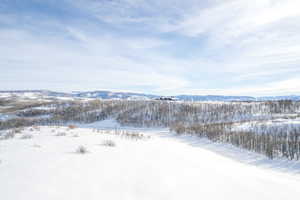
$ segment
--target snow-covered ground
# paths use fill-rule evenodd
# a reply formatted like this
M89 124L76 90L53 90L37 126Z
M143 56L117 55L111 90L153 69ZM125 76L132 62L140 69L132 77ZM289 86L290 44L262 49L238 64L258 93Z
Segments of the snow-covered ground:
M207 141L189 136L175 137L165 129L133 129L129 127L121 127L111 120L107 120L100 123L90 124L80 128L70 129L66 127L41 127L40 130L27 128L21 134L17 134L14 139L0 140L0 199L7 200L22 200L26 199L35 200L64 200L68 199L75 200L97 200L101 199L110 200L155 200L198 199L212 200L216 199L245 200L265 200L269 199L276 200L289 200L298 199L300 195L300 176L296 169L300 163L294 162L295 168L287 173L276 171L271 167L280 161L264 162L269 164L270 168L256 164L244 162L230 157L230 153L239 153L240 157L247 156L248 160L262 158L257 155L241 151L224 145L212 144ZM129 138L115 134L116 130L122 130L138 132L144 134L144 139ZM87 149L88 153L84 154L75 153L80 145ZM101 145L108 140L113 141L116 146L112 147ZM110 131L96 131L95 128ZM25 134L28 139L23 139Z

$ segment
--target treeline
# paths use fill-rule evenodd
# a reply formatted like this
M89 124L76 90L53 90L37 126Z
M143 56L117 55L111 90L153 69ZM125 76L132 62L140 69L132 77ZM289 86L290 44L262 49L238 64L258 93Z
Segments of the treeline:
M121 124L139 126L161 126L168 127L174 124L182 123L185 124L199 124L222 123L240 122L259 121L276 119L283 116L281 115L287 116L287 114L297 114L300 109L300 102L284 101L269 102L233 103L183 103L159 101L147 101L145 102L135 102L136 106L131 109L119 114L117 119Z
M300 102L288 101L248 102L186 102L181 102L142 100L96 100L82 101L76 100L74 101L47 102L47 104L38 103L18 106L23 109L14 111L18 118L4 121L0 121L0 130L24 126L39 125L59 125L67 123L90 123L103 120L110 118L116 119L120 124L141 127L168 127L172 130L180 134L187 133L205 137L213 141L228 143L252 151L264 154L270 158L281 157L285 157L291 159L299 159L299 135L300 131L297 126L290 127L284 126L276 127L262 126L261 122L279 119L280 118L299 118ZM245 123L246 122L251 122L251 126L245 129L236 130L236 125ZM37 106L47 106L52 109L42 109ZM47 118L43 118L44 115L48 115Z
M22 118L14 118L16 119L11 119L3 121L0 120L0 130L4 130L14 128L24 127L31 126L37 124L39 124L40 120L38 118L37 120Z
M36 107L30 107L27 105L25 110L16 111L16 116L28 118L45 115L50 115L48 121L65 123L71 121L83 123L89 123L102 120L109 118L115 118L120 123L124 125L143 126L159 126L168 127L174 124L180 123L189 124L197 124L224 123L237 122L258 121L276 119L282 115L291 114L297 115L300 108L300 103L291 101L259 102L255 102L247 103L243 102L211 103L171 102L165 101L144 101L110 100L95 100L91 101L71 101L48 104L52 108L47 110L41 109L36 109ZM42 104L37 104L34 106L39 106Z
M286 125L283 126L284 128L269 126L271 127L266 126L262 129L255 129L258 131L248 130L234 130L234 123L217 123L215 124L197 124L186 126L179 124L171 127L170 129L178 134L182 134L184 133L189 134L196 135L200 137L204 137L214 142L228 143L241 148L251 151L263 154L271 159L281 157L287 158L291 160L299 160L300 156L300 126Z

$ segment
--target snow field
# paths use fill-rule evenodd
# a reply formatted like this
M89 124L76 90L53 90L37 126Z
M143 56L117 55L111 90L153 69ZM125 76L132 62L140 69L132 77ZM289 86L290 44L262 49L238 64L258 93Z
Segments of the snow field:
M263 199L281 200L298 199L299 195L300 176L296 175L281 173L241 163L199 146L191 145L175 137L169 137L166 130L154 130L144 131L143 135L152 137L145 139L131 139L112 134L114 130L99 133L92 128L81 128L69 129L65 127L42 127L33 131L28 128L14 138L0 141L0 198L7 200L29 199L34 200L63 200L68 199L77 200L97 200L101 199L112 200L146 200L160 199L164 200L189 199L207 199L211 200L218 199L243 200ZM75 153L79 146L84 146L88 152L83 154ZM108 140L113 141L116 145L111 147L102 144ZM31 134L31 138L21 139L22 135ZM105 122L105 130L113 126L109 123Z

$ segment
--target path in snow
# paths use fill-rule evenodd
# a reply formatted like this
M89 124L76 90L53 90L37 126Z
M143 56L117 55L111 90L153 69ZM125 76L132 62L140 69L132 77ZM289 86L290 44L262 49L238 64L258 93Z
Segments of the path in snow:
M23 199L40 200L64 200L68 199L75 200L97 200L101 199L110 200L142 200L147 199L151 200L202 199L210 200L214 199L247 200L259 199L286 200L298 199L300 195L300 176L296 175L281 173L245 164L223 156L199 145L192 145L179 138L162 136L168 134L166 130L153 130L152 134L159 133L148 140L137 141L128 139L124 139L117 136L98 134L90 128L80 128L67 131L63 127L56 130L54 134L50 131L54 128L44 127L39 131L29 132L34 135L32 139L20 139L18 135L15 139L0 141L0 198L7 200L19 200ZM79 144L87 147L89 153L82 155L74 153ZM111 139L115 141L117 147L106 147L99 144L106 139ZM65 131L67 136L54 136L59 132ZM145 133L151 135L151 130ZM73 137L76 133L80 137Z

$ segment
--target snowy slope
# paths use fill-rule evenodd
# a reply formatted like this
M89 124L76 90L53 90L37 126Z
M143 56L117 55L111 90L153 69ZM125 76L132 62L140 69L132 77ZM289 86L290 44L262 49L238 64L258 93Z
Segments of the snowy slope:
M298 199L300 195L300 176L286 173L281 173L242 163L224 156L199 145L193 145L175 137L170 137L167 130L161 129L143 131L147 135L151 135L151 139L141 140L127 139L115 135L98 133L92 128L80 128L69 130L65 127L56 128L52 127L43 127L39 130L30 131L27 129L13 139L5 140L0 140L0 177L1 199L10 200L30 199L35 200L64 200L68 199L77 200L92 200L96 199L115 200L148 200L160 199L164 200L203 199L258 200L270 199L275 200L287 200ZM116 124L111 120L107 120L102 123L92 124L91 127L99 127L105 129L116 129ZM90 153L80 155L75 153L79 145L84 145ZM100 144L108 138L116 143L116 147L107 147ZM34 137L30 139L19 139L25 134L30 134ZM62 132L67 134L64 136L55 136Z

